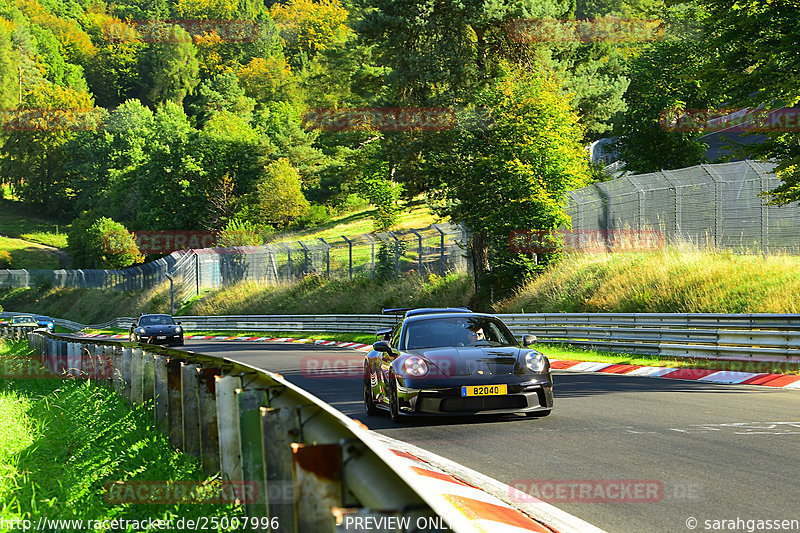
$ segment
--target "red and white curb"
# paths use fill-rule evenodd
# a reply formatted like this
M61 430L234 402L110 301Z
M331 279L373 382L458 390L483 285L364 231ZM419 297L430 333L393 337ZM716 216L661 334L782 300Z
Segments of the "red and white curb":
M579 532L602 533L600 529L549 504L526 494L518 502L514 500L517 490L496 480L416 446L373 432L372 437L380 442L395 455L388 460L405 473L406 480L419 490L437 499L439 504L449 508L450 522L464 522L450 524L453 530L469 530L486 533L521 533L525 532L548 533L575 533Z
M761 386L795 389L800 389L800 375L786 374L755 373L709 369L656 367L635 365L576 361L551 359L551 369L575 372L591 372L667 379L686 380L724 384L756 385Z
M644 377L695 381L722 384L733 384L763 386L800 390L800 375L788 374L755 373L709 369L657 367L636 365L551 359L551 369L574 372L593 372ZM258 342L287 342L356 349L362 351L370 351L373 345L351 342L298 338L287 338L239 336L216 336L186 335L184 339L221 341ZM127 339L126 334L86 334L78 332L77 335L92 338Z

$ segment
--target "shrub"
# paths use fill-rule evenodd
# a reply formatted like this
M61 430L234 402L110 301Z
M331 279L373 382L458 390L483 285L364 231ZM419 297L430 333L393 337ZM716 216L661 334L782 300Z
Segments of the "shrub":
M12 260L9 252L5 250L0 250L0 268L7 269L11 268L11 264Z

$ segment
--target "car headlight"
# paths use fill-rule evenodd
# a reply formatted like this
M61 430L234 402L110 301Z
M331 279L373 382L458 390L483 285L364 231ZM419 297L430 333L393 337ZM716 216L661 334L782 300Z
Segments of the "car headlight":
M145 333L146 332L144 328L140 328L137 330L140 335Z
M428 372L428 365L422 358L415 356L411 356L406 358L402 365L403 372L408 375L416 377L420 377L425 376Z
M49 322L47 325L48 328L50 329L54 329L54 324L53 322Z
M181 326L175 326L175 332L180 333L182 330Z
M549 366L549 362L547 358L542 354L536 351L529 351L525 356L525 364L529 370L535 373L539 373L544 371Z

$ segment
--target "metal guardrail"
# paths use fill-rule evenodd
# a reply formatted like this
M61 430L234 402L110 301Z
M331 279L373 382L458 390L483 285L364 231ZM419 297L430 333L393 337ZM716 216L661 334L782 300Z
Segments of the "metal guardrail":
M707 358L783 362L800 362L800 314L739 314L595 313L544 313L540 314L498 314L515 335L534 334L544 343L566 343L600 350L677 357ZM354 332L374 332L377 328L391 326L397 321L392 315L250 315L228 316L186 316L178 318L187 330L200 330ZM134 317L120 317L107 323L91 326L100 329L114 327L128 328ZM56 319L57 324L74 330L83 329L84 325Z
M453 516L455 509L436 508L403 480L401 470L376 451L386 451L384 447L365 435L369 432L317 398L284 380L281 376L224 358L201 355L155 346L65 338L42 332L27 332L27 340L39 362L52 374L91 378L95 382L112 388L132 403L146 406L173 446L198 457L206 474L220 473L223 481L241 484L246 516L278 518L267 528L254 529L284 532L336 531L333 511L366 515L411 517L412 524L420 517L441 517L456 524L464 521Z

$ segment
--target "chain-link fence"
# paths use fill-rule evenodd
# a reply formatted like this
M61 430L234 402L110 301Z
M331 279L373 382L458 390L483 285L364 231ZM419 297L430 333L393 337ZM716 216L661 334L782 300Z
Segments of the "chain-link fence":
M346 237L326 241L322 239L272 243L266 245L225 248L214 248L175 252L154 262L120 270L0 270L0 288L37 287L42 286L131 290L151 288L168 282L173 303L179 304L207 289L213 289L241 281L251 281L268 284L286 281L312 274L331 277L399 277L414 271L424 275L466 271L471 267L466 254L468 234L462 226L447 224L435 224L426 228Z
M573 230L578 236L597 230L607 237L617 230L635 230L658 231L666 241L690 241L700 246L764 253L800 253L800 209L796 203L780 207L767 205L763 194L779 185L780 181L772 171L774 165L749 161L699 166L639 175L630 175L569 192L568 213L571 217Z

